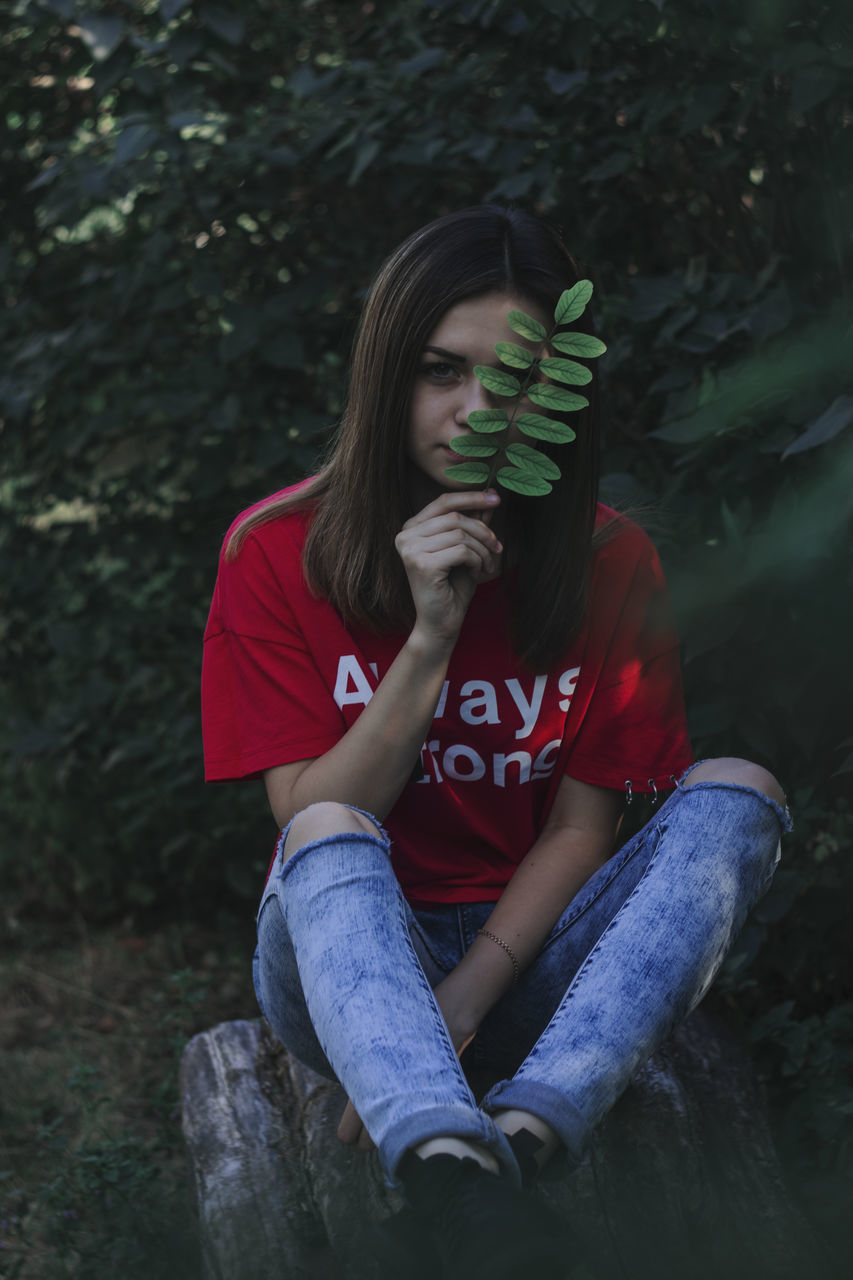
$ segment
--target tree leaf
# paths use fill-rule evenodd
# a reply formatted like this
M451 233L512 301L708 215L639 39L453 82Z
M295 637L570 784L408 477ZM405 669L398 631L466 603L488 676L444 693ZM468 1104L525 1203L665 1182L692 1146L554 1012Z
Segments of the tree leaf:
M853 421L853 395L841 395L816 419L783 451L782 458L822 445L837 435Z
M161 13L165 21L168 22L179 15L189 5L189 0L160 0L159 7Z
M541 342L545 340L547 336L546 330L539 322L522 311L513 309L508 312L507 321L512 330L531 341Z
M554 460L537 449L520 442L516 442L507 447L506 453L507 459L515 466L525 469L530 469L547 479L558 479L561 473L559 468Z
M454 438L450 443L454 451L462 456L474 458L491 456L498 452L500 445L492 440L479 438L473 434Z
M555 357L545 357L540 362L541 369L551 378L563 383L571 385L587 385L592 379L592 373L588 368L573 361Z
M576 92L586 83L589 77L589 72L585 70L570 72L560 71L554 68L548 68L545 73L545 83L554 95L563 95Z
M92 15L81 15L76 21L80 36L96 62L104 61L112 54L126 33L125 23L120 17Z
M118 165L123 166L151 147L156 142L158 135L156 131L148 125L143 123L136 123L122 129L117 138L115 150L115 160Z
M521 384L514 376L487 366L474 366L474 373L485 388L494 394L505 396L517 396L521 390Z
M505 488L526 496L542 496L552 491L552 485L543 477L537 473L515 467L504 467L498 471L496 480Z
M489 469L486 464L473 461L454 465L445 468L445 475L460 483L474 485L480 485L487 481L489 474Z
M509 420L506 411L501 409L473 410L468 417L468 426L478 433L492 433L501 431L507 428Z
M495 346L496 353L504 364L514 368L528 369L534 362L535 358L532 353L517 344L506 342L498 342Z
M577 395L554 386L540 383L530 387L526 393L528 398L535 404L557 411L575 411L587 407L589 403L585 397Z
M516 424L523 433L532 438L540 439L554 443L567 443L573 441L576 437L576 432L566 423L537 414L528 413L517 416Z
M352 186L356 184L364 172L372 163L380 152L381 146L380 141L372 137L362 142L358 149L348 180L348 185Z
M244 14L226 9L217 5L203 5L200 14L202 24L229 44L236 47L241 44L245 31L246 20Z
M619 150L609 154L606 158L583 175L581 182L605 181L622 173L632 164L633 158L630 152Z
M586 278L579 281L570 289L563 292L555 308L554 319L557 325L567 325L580 317L592 295L594 287L592 282Z
M419 75L426 71L431 71L447 59L447 49L437 47L428 47L409 58L397 63L395 70L397 74L409 78Z
M565 333L556 334L551 340L551 344L554 348L563 353L589 359L603 355L607 348L605 343L593 335L574 331Z

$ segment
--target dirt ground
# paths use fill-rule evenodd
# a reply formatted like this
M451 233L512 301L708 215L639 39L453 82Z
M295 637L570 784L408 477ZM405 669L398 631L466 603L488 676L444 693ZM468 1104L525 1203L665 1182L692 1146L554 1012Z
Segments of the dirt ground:
M253 940L250 911L245 922L226 919L214 930L174 922L143 931L130 922L92 932L81 922L32 927L8 919L0 951L0 1274L14 1280L49 1280L63 1276L92 1280L114 1276L196 1280L198 1261L180 1129L177 1065L187 1037L224 1019L257 1016L248 970Z

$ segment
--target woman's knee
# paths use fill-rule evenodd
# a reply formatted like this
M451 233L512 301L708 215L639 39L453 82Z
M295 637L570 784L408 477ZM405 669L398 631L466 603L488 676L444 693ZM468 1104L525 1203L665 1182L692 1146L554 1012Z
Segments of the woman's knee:
M692 768L685 778L682 785L687 789L699 782L715 781L748 787L763 794L780 806L784 808L786 801L785 793L775 776L762 766L750 761L735 757L721 757L704 761Z
M364 814L342 803L331 801L321 801L307 807L296 814L289 827L282 855L285 860L298 849L309 843L331 837L353 833L371 835L382 840L383 834L377 824Z

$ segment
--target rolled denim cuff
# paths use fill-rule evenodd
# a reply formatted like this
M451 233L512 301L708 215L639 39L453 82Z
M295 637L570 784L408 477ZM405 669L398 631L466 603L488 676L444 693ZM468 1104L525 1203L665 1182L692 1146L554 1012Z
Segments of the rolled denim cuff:
M481 1101L481 1109L490 1113L506 1109L518 1109L529 1112L546 1122L559 1137L572 1159L580 1162L591 1129L581 1112L557 1089L549 1085L521 1079L499 1081Z
M389 1187L399 1189L401 1185L395 1174L406 1152L424 1142L437 1137L454 1137L475 1142L494 1154L502 1170L516 1186L521 1187L521 1177L517 1161L506 1137L490 1117L473 1107L440 1106L417 1111L389 1130L382 1140L379 1156Z

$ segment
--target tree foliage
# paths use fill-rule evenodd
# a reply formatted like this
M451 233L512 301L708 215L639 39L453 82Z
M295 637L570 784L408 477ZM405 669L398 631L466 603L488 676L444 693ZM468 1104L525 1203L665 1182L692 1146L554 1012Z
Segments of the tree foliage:
M850 524L853 463L850 296L853 211L853 42L845 6L793 0L545 0L534 7L494 0L360 2L237 0L12 0L0 43L4 167L0 389L3 463L0 569L8 598L2 626L4 722L2 871L22 902L98 914L179 898L207 901L224 885L251 898L273 834L258 786L203 789L197 699L200 639L221 536L240 507L310 470L340 409L346 356L363 292L386 251L427 218L480 200L518 201L557 220L596 284L608 426L604 495L619 503L652 504L682 628L692 726L699 752L746 754L771 764L791 790L799 825L776 890L749 927L731 982L742 993L757 971L768 990L800 1002L779 1018L787 1031L825 1018L845 1001L851 834Z

